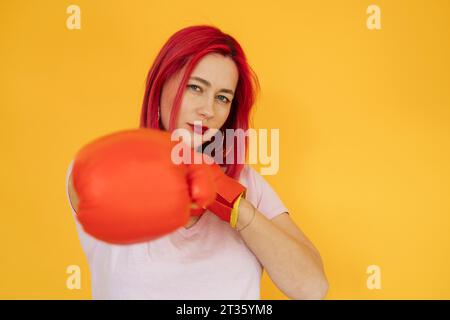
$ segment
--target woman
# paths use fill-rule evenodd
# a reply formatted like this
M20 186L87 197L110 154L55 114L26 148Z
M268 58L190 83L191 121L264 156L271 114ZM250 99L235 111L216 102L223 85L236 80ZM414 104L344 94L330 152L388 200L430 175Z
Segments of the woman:
M92 293L94 299L260 299L260 284L263 267L281 292L293 299L321 299L325 297L328 285L320 256L313 245L291 219L286 208L268 183L253 169L236 161L229 163L224 161L226 174L234 178L247 188L244 198L239 201L237 227L233 228L208 210L198 216L192 216L186 225L167 235L148 242L128 245L113 245L97 240L84 232L79 223L75 220L81 243L88 259L92 278ZM257 78L248 65L243 50L234 38L215 27L202 25L185 28L175 33L162 48L148 74L141 116L141 127L171 131L182 128L190 131L193 146L202 150L213 140L211 130L202 135L194 129L193 124L199 121L206 128L221 130L230 129L248 129L251 108L254 104L258 83ZM77 209L77 196L73 189L71 181L71 164L67 174L68 194L74 214ZM229 150L223 139L224 158ZM196 135L202 136L201 144L196 144ZM248 143L246 138L244 145L246 155ZM236 149L238 145L235 140L231 148Z

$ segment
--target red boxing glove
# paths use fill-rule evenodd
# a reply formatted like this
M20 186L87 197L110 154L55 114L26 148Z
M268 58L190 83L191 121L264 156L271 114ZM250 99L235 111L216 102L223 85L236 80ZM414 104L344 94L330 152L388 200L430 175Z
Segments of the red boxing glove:
M223 220L230 223L234 229L237 222L237 212L234 213L236 216L232 218L233 208L240 196L245 196L246 188L236 180L230 177L223 172L218 164L214 163L210 165L210 167L215 185L216 189L216 198L207 208Z
M196 152L194 149L190 148L190 154L184 156L183 159L184 163L191 163L191 166L202 165L202 166L207 165L212 175L216 191L216 196L214 201L206 207L225 222L229 222L232 227L235 227L237 220L237 208L233 212L233 208L241 196L245 196L246 188L237 181L225 174L217 163L210 157L208 155ZM205 210L201 208L191 210L191 215L198 216L202 215ZM196 156L198 160L194 160ZM234 212L235 216L231 216Z
M188 222L192 201L200 207L204 207L214 201L215 190L210 171L206 164L200 165L174 164L171 159L171 151L176 143L171 141L169 133L153 129L136 129L114 133L97 139L82 148L76 155L72 172L73 184L79 199L77 217L86 232L98 239L111 243L124 244L151 240L174 231Z

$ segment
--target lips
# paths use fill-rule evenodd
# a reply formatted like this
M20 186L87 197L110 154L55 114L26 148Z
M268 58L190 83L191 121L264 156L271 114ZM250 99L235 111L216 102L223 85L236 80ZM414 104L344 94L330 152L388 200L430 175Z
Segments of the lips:
M189 123L188 124L193 131L195 132L203 135L209 128L207 126L203 126L203 124L201 127L199 126L194 127L194 125Z

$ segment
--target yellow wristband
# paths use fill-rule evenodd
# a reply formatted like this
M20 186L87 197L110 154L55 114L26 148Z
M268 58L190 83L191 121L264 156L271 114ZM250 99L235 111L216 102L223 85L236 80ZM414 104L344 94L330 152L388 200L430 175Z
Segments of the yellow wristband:
M234 204L231 212L230 223L230 224L232 228L236 228L237 221L238 219L238 212L239 204L241 199L244 194L244 192L240 194Z

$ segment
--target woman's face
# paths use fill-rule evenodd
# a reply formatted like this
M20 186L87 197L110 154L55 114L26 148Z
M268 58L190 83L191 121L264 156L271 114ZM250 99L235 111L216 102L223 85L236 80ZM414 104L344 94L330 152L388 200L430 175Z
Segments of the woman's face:
M211 139L215 132L224 125L230 112L231 105L239 77L238 70L232 58L224 56L220 54L212 53L203 57L192 71L183 94L176 124L176 129L182 128L188 130L191 139L191 146L195 148L199 145ZM184 67L182 70L166 81L162 88L161 99L161 120L163 127L166 131L169 129L170 114L175 96L185 70ZM194 131L194 122L201 121L201 125L214 130L210 130L204 134Z

